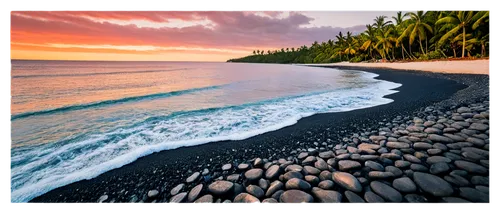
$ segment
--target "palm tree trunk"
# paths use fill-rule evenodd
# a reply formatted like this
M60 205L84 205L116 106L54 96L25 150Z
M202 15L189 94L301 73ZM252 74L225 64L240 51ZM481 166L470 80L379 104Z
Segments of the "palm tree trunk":
M403 61L405 60L404 51L404 45L402 44L401 43L401 47L402 51L401 49L402 53L402 57Z
M463 45L462 50L462 58L464 58L465 52L465 48L466 44L465 35L466 35L465 26L463 26L463 40L462 47Z
M428 47L427 36L425 40L426 49L425 50L427 55L428 51Z
M456 58L456 51L453 47L453 50L454 58Z
M483 44L481 44L481 57L484 57L485 49L485 45Z
M422 52L422 54L425 54L421 41L420 36L419 39L420 48Z

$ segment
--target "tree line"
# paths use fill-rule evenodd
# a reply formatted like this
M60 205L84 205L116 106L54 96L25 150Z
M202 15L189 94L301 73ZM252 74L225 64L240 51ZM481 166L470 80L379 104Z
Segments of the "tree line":
M346 61L354 62L367 61L408 61L452 58L477 58L489 56L489 11L418 11L405 13L399 12L390 19L386 16L377 16L372 24L367 24L364 32L354 35L350 32L345 33L341 32L333 39L320 43L316 41L309 47L305 45L300 47L282 48L278 50L254 50L252 55L240 58L227 60L230 62L286 63L328 63Z

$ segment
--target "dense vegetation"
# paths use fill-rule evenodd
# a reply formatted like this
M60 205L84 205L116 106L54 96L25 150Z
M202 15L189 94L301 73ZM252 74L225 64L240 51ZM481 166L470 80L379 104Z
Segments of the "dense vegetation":
M296 48L281 48L281 50L255 50L252 55L237 59L231 59L227 62L289 63L327 63L345 61L357 62L364 61L428 60L433 59L465 57L487 57L489 52L489 11L418 11L404 14L400 12L390 20L385 16L379 16L374 19L374 24L366 25L366 29L362 34L354 35L348 31L345 35L341 32L332 39L322 43L314 42L310 47L304 46Z

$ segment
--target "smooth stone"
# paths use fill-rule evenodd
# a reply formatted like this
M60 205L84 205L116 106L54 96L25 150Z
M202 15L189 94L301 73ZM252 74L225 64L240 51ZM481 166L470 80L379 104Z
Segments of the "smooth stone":
M205 195L199 198L195 201L193 202L196 203L213 203L213 196L209 194L208 194L206 195Z
M211 183L208 187L208 191L216 195L223 195L229 192L234 189L234 183L227 181L221 180Z
M224 165L223 164L222 169L223 171L227 171L231 169L232 168L232 164L229 163Z
M302 161L302 165L311 165L318 159L314 156L308 156L307 158Z
M442 153L442 150L440 149L428 149L427 152L429 155L437 155Z
M286 182L285 187L287 190L292 189L297 189L301 190L308 191L311 189L311 185L307 182L301 179L297 178L292 178Z
M276 199L272 198L267 198L263 200L262 203L279 203Z
M401 159L401 155L393 153L383 153L385 154L381 154L380 157L383 158L391 159L393 160L397 160Z
M314 164L315 167L320 170L328 170L328 166L327 161L326 163L323 159L319 158Z
M489 126L485 124L479 123L473 123L469 126L469 130L470 129L481 131L485 131L489 129Z
M326 159L333 158L335 157L335 153L334 155L333 151L328 151L324 152L319 153L318 157L319 156L321 158Z
M184 188L185 184L181 183L182 184L179 184L170 191L170 193L172 196L176 195Z
M361 155L359 159L359 161L375 160L379 159L379 156L377 155Z
M414 171L425 172L429 171L428 170L428 168L420 164L411 164L410 169Z
M305 152L300 153L297 157L299 159L303 159L309 156L309 153Z
M277 181L272 182L269 187L267 191L266 192L265 196L267 197L271 197L276 191L283 189L284 185L281 181L275 180Z
M421 163L421 160L418 158L414 156L409 154L405 154L404 156L403 154L404 159L412 163Z
M250 166L251 165L244 163L242 163L238 165L238 169L242 171L247 170Z
M187 192L181 192L183 193L179 193L171 198L169 202L172 203L180 203L184 201L187 196Z
M471 202L461 198L455 197L444 197L441 199L445 202L450 203L471 203Z
M404 196L405 200L410 203L423 203L427 202L427 199L424 197L420 195L414 194L408 194Z
M383 198L373 192L369 191L367 192L365 192L364 196L364 200L369 203L383 203L386 201Z
M295 165L290 165L285 168L285 172L295 171L296 172L302 172L303 168L302 166L294 164Z
M385 172L375 171L371 171L368 173L368 177L372 179L386 179L395 177L395 175L391 172Z
M393 187L397 190L401 192L408 193L416 192L417 188L415 184L410 178L406 177L402 177L402 178L395 179L392 184Z
M332 176L331 177L332 173L329 171L326 170L322 171L319 175L319 177L320 181L329 180L331 180Z
M378 171L384 171L384 167L380 164L376 162L370 160L368 161L367 161L363 164L373 170Z
M348 173L342 172L333 172L332 175L332 179L335 183L348 190L350 190L354 192L361 192L363 188L357 178L352 175Z
M186 179L187 184L188 183L191 183L197 180L200 176L201 175L200 172L196 172L194 173Z
M425 150L433 148L433 145L428 143L418 142L413 144L413 148L419 150Z
M433 174L439 174L447 172L451 169L450 168L448 164L444 162L440 162L438 163L432 164L430 168L430 172Z
M263 174L263 170L258 168L254 168L249 170L244 174L247 179L252 182L252 181L256 181L260 179L261 178Z
M410 148L410 144L402 142L387 142L386 145L386 147L394 149L403 149Z
M385 200L391 202L400 202L403 200L403 196L396 190L390 186L381 182L377 181L372 181L370 184L371 189L378 195L382 197Z
M470 137L466 139L466 141L471 143L478 147L481 147L485 145L485 141L484 140L472 137Z
M405 168L410 166L412 164L408 161L399 160L395 161L395 166L399 168Z
M442 197L445 196L449 196L453 193L453 189L451 185L440 177L430 174L419 172L414 172L413 175L413 179L419 188L428 193L434 196Z
M428 137L430 140L438 142L448 143L452 143L455 142L451 139L447 137L435 134L430 134Z
M316 186L320 181L320 179L316 176L310 175L306 175L304 178L305 181L314 186Z
M297 178L302 179L305 177L299 172L292 171L285 173L283 176L283 181L285 182L293 178Z
M482 166L471 162L458 160L454 162L454 163L457 168L465 170L470 173L483 174L484 174L488 173L488 169Z
M325 180L321 181L318 185L318 187L322 189L327 190L333 189L334 185L334 182L330 180Z
M260 158L256 158L253 162L253 166L258 168L259 167L263 166L264 165L264 161Z
M470 180L472 184L477 185L489 186L489 178L481 176L473 176Z
M258 186L254 185L250 185L246 187L246 191L250 194L256 197L256 198L260 198L264 197L265 194L263 189Z
M389 172L393 173L395 177L399 177L403 175L403 171L400 169L396 167L392 166L387 166L386 168L385 166L385 171L388 172Z
M440 156L432 156L428 158L427 157L426 163L430 165L438 163L451 163L452 160L446 157Z
M339 168L342 171L347 171L352 169L361 168L361 164L360 163L356 161L346 160L342 160L338 162Z
M200 194L202 189L203 189L203 184L198 184L198 185L192 188L188 194L188 198L187 196L188 202L192 202L196 200Z
M309 203L314 202L314 198L309 194L305 192L298 190L294 189L292 190L288 190L283 193L280 197L280 202L287 203Z
M273 194L272 195L271 197L278 201L279 201L281 196L285 191L283 190L279 190L277 191Z
M270 166L266 171L265 174L265 178L268 179L274 180L275 179L279 176L280 168L278 165L274 165Z
M233 182L237 182L239 180L240 176L239 174L231 174L233 175L228 175L226 179L228 181Z
M109 198L108 195L102 195L102 197L101 195L97 201L97 203L101 203L105 201ZM149 192L148 195L149 197Z
M444 179L449 183L455 186L462 187L469 186L470 184L468 180L461 176L457 175L450 174L449 176L444 176Z
M367 149L378 150L381 146L377 144L370 144L366 143L362 143L358 145L358 149Z
M340 192L329 190L325 190L315 187L314 187L311 192L314 198L316 198L317 201L323 203L340 203L342 200L342 194L338 193Z
M321 171L322 170L317 169L317 168L310 166L304 166L303 169L304 172L307 172L304 174L309 175L319 175Z
M246 193L240 193L234 198L233 203L258 203L260 202L259 199L250 194Z
M269 181L261 178L260 180L259 178L258 186L264 190L267 190L268 189L270 185Z
M350 203L365 203L365 200L361 197L355 193L351 191L345 191L344 194L347 199Z
M431 134L439 134L443 132L439 129L431 127L427 128L423 131L426 133Z
M475 202L489 202L489 194L484 193L476 189L468 187L461 187L460 189L459 187L460 195L460 196L470 201Z
M476 188L477 190L482 192L486 194L489 194L489 187L485 186L477 185L479 186L475 186L475 190Z

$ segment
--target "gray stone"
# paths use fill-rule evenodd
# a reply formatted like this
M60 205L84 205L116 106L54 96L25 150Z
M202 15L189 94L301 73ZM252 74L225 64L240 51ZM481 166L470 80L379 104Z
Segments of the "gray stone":
M277 181L272 182L269 187L267 191L266 192L265 196L267 197L271 197L276 191L283 189L284 185L281 181L275 180Z
M401 160L397 160L396 162L395 160L395 166L399 168L405 168L410 166L411 164L410 162Z
M410 148L410 144L402 142L387 142L386 145L386 147L396 149L401 149Z
M278 203L278 201L276 199L272 198L267 198L263 200L262 203Z
M453 174L448 175L450 176L444 176L444 179L451 184L455 186L462 187L469 186L469 184L470 184L468 180L461 176Z
M361 197L355 193L350 191L345 191L344 194L347 199L350 203L365 203L365 200Z
M432 144L420 142L415 143L413 144L413 148L417 150L425 150L433 148Z
M240 176L239 174L231 174L233 175L228 175L226 179L228 181L233 182L237 182L239 180Z
M263 189L258 186L254 185L250 185L246 187L246 191L250 194L256 197L256 198L260 198L264 197L265 194Z
M310 166L304 166L303 168L303 172L304 171L306 175L319 175L321 171L318 169L314 167Z
M359 181L352 175L348 173L342 172L333 172L332 175L332 179L335 183L348 190L350 190L354 192L361 192L363 188L362 187Z
M405 154L404 156L403 154L404 159L410 162L415 163L421 163L421 160L418 158L414 156L409 154Z
M187 200L189 201L187 202L192 202L196 200L200 194L202 189L203 189L203 184L198 184L198 185L192 188L188 194Z
M489 186L489 178L481 176L473 176L470 181L471 181L472 184L477 185Z
M208 187L208 191L215 195L223 195L233 190L234 188L234 183L227 181L221 180L211 183Z
M386 201L383 198L373 192L369 191L367 192L365 192L364 196L364 200L369 203L383 203Z
M316 186L320 181L320 179L316 176L310 175L306 175L304 178L305 181L314 186Z
M371 171L368 173L368 177L372 179L386 179L395 177L395 175L391 172L385 172L375 171Z
M405 198L407 202L412 203L423 203L427 202L427 199L424 197L420 195L414 194L408 194L403 197Z
M430 168L430 172L433 174L441 174L449 171L450 169L450 168L447 163L443 162L439 162L439 163L432 164Z
M176 195L184 188L185 184L182 183L178 185L171 190L170 193L172 196Z
M427 137L431 140L437 142L449 143L453 143L454 141L451 139L447 137L435 134L431 134Z
M277 178L279 175L280 167L277 165L273 165L271 166L266 170L265 177L267 179L272 179L272 180Z
M381 146L377 144L370 144L366 143L362 143L358 145L358 149L367 149L378 150Z
M489 129L489 126L485 124L479 123L473 123L469 126L469 130L470 129L481 131L485 131Z
M380 164L376 162L369 160L364 163L365 166L368 167L373 170L378 171L384 171L384 167Z
M393 187L397 190L404 193L411 193L416 191L417 189L416 185L415 184L410 178L406 177L402 177L402 178L395 179L392 184Z
M326 170L328 169L328 165L323 159L319 158L314 164L315 167L320 170Z
M181 192L183 193L179 193L171 198L169 202L172 203L179 203L183 202L186 198L187 196L187 192Z
M290 165L285 168L285 172L295 171L296 172L302 172L303 168L302 166L294 164L295 165Z
M465 170L470 173L483 174L484 174L488 173L488 169L482 166L471 162L458 160L454 162L454 163L457 168Z
M361 164L360 163L356 161L346 160L342 160L338 162L339 168L342 171L347 171L358 168L361 168Z
M258 186L262 188L263 190L267 190L268 189L270 184L269 181L261 178L260 180L259 178Z
M200 176L200 172L196 172L194 173L186 179L187 184L188 183L191 183L197 180L198 180L198 179Z
M402 170L396 167L392 166L387 166L386 168L385 166L385 171L388 172L389 172L393 173L395 177L399 177L403 175L403 174Z
M370 185L371 189L378 195L382 197L385 200L391 202L401 202L403 199L403 197L398 191L391 187L390 186L378 181L374 181L370 183Z
M410 167L411 170L416 171L423 172L427 172L428 170L428 168L420 164L411 164Z
M213 196L209 194L208 194L206 195L205 195L199 198L195 201L193 202L196 203L213 203Z
M102 197L101 195L97 201L97 203L101 203L105 201L109 198L108 195L102 195ZM149 193L148 194L149 196Z
M318 159L314 156L308 156L307 158L302 161L302 165L311 165Z
M449 196L453 193L453 189L451 185L440 177L430 174L420 172L417 172L413 173L413 179L420 189L434 196L442 197L445 196Z
M334 155L333 151L325 151L327 152L323 152L319 153L319 157L320 157L324 159L334 158L335 157L335 153Z
M330 180L325 180L321 181L318 185L318 187L322 189L327 190L333 189L334 185L334 182Z
M234 198L233 203L258 203L260 202L258 198L255 197L250 194L246 193L240 193Z
M307 182L298 178L292 178L286 182L285 186L287 190L292 189L297 189L301 190L308 191L311 189L311 185Z
M476 189L468 187L461 187L460 189L459 187L460 195L460 196L470 201L475 202L481 202L488 203L489 201L489 194L484 193Z
M283 181L285 181L285 182L293 178L297 178L302 179L305 177L299 172L292 171L285 173L283 176Z
M340 192L329 190L325 190L315 187L314 187L311 192L314 197L318 202L325 203L340 203L342 200L342 194L338 193Z
M263 170L258 168L254 168L249 170L244 174L247 179L252 182L252 181L256 181L260 179L261 178L263 174Z
M426 163L430 165L438 163L451 163L452 160L446 157L440 156L433 156L428 158L427 157Z
M250 166L250 165L246 163L242 163L238 165L238 169L242 171L247 170Z
M332 173L329 171L326 170L322 171L319 175L319 179L322 181L327 180L331 180L332 176Z
M253 166L256 167L260 167L264 165L264 161L260 158L256 158L253 162Z
M232 168L232 164L228 163L229 164L225 164L222 166L222 170L224 171L227 171L231 169Z
M281 194L280 198L280 202L287 203L309 203L314 202L314 198L310 195L309 194L302 191L293 189L294 190L288 190Z

